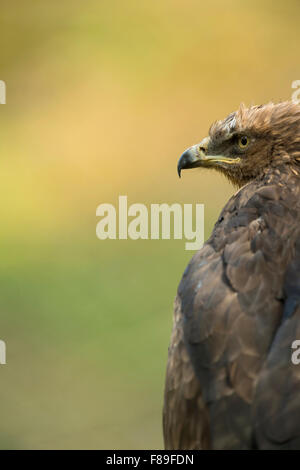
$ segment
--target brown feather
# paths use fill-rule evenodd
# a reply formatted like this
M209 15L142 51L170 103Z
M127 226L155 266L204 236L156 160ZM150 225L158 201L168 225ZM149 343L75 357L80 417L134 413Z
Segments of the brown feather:
M291 364L291 343L300 337L300 197L299 163L300 155L300 106L288 102L248 108L242 105L236 113L232 113L223 121L217 121L210 129L210 151L231 154L235 152L235 134L247 133L253 143L242 156L239 166L231 165L220 170L234 183L242 188L226 204L210 237L202 249L191 260L180 283L174 311L174 322L169 354L165 390L164 419L164 436L166 449L203 449L300 448L300 368Z

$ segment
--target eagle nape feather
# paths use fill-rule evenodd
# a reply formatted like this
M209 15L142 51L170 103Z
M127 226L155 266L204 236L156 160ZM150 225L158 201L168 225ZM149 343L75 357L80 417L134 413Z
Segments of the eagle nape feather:
M175 301L173 330L169 349L164 399L163 428L166 449L300 449L300 366L291 362L292 342L300 337L300 105L290 102L248 107L242 106L225 119L214 123L210 128L208 137L184 152L178 163L178 173L194 168L212 168L224 174L239 190L225 205L209 239L191 260L181 280Z

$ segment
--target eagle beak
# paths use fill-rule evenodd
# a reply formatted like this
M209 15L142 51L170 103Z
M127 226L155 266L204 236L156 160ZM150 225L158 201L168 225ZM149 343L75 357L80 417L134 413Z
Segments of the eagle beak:
M177 169L179 177L181 177L181 171L184 169L194 168L196 167L203 166L203 164L206 160L206 153L208 146L209 141L209 137L207 137L202 140L200 144L195 145L187 149L181 156L178 163Z

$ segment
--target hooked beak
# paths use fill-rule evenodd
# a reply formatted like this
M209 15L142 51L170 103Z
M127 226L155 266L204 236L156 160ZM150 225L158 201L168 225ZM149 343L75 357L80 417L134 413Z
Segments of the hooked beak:
M207 137L202 140L200 144L195 145L187 149L181 156L178 162L177 170L180 178L182 169L187 169L199 167L206 167L215 166L215 164L222 163L232 164L233 163L239 163L240 158L234 158L225 157L221 155L207 155L207 151L209 142L209 137Z

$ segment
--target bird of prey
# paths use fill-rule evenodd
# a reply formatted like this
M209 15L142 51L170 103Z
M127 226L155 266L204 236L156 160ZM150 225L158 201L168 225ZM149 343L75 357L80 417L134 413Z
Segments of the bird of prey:
M224 174L238 189L224 207L207 242L192 258L184 273L179 286L174 308L174 320L168 356L163 415L165 449L300 449L300 366L292 362L293 342L300 339L300 105L290 102L248 107L242 106L225 119L214 123L209 130L209 136L183 153L178 164L179 175L185 169L200 167L213 168Z

